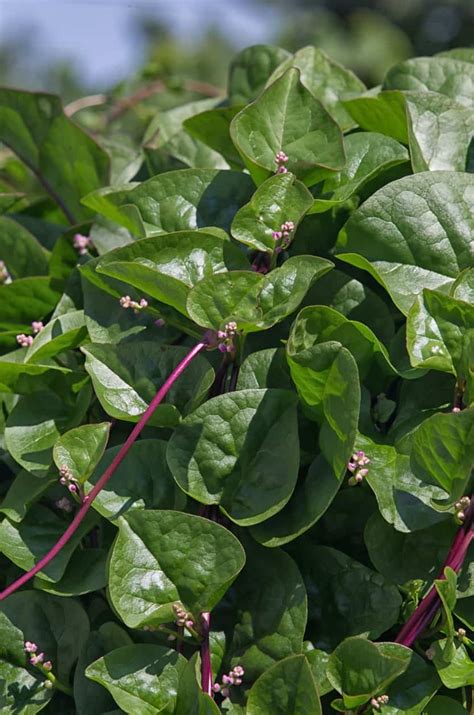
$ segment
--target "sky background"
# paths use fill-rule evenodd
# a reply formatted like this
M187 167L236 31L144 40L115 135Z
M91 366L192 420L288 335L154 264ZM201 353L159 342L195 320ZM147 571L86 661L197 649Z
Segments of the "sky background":
M260 4L230 0L0 0L0 43L28 29L33 35L36 52L45 58L71 58L88 84L96 85L109 84L129 74L143 59L140 44L130 30L135 20L142 15L155 16L165 21L177 35L183 38L191 38L200 35L213 25L230 38L236 48L267 40L271 35L271 29L279 23L276 12Z

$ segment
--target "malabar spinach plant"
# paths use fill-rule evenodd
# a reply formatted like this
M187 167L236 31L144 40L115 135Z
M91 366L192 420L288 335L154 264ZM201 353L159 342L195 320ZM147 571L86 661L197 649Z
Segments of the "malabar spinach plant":
M226 91L204 85L123 84L100 104L86 97L63 109L57 96L0 89L0 564L0 711L5 714L150 715L319 715L327 713L402 715L457 715L474 712L474 617L472 468L474 457L474 50L464 49L404 62L389 71L382 87L370 88L315 47L305 47L293 55L275 46L255 46L242 51L232 62Z

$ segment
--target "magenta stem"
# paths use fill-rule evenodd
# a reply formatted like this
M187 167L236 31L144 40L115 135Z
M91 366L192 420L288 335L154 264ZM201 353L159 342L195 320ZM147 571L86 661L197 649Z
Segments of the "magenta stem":
M213 693L213 682L209 636L210 628L211 616L210 612L203 612L201 615L201 623L203 639L200 650L201 652L201 685L202 691L212 697Z
M410 647L431 621L442 602L434 585L412 614L399 633L395 642ZM474 537L474 509L471 504L463 527L457 532L437 579L445 580L444 570L448 567L452 569L457 573L462 567L469 546Z
M159 390L137 423L109 466L104 472L92 490L85 496L81 507L64 533L50 551L37 562L34 567L20 577L0 593L0 602L8 597L26 583L49 564L68 542L77 530L90 508L95 498L112 476L125 457L156 409L180 375L184 372L194 358L207 344L200 341L176 367Z

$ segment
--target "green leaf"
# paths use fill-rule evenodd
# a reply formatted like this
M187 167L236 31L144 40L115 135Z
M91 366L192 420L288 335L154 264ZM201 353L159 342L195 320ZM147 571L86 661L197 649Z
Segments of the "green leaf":
M229 70L228 85L229 105L247 104L255 99L264 88L267 81L276 67L291 55L282 48L272 45L257 44L246 48L237 54L231 62Z
M68 524L48 508L36 503L28 512L23 520L18 524L11 523L7 518L0 523L0 552L25 571L30 570L56 543L63 534ZM87 516L73 536L54 559L40 572L45 579L56 582L62 578L73 553L84 537L96 523L98 517L93 514Z
M295 539L314 525L324 514L330 505L341 485L334 472L322 456L318 455L311 465L304 479L299 480L289 501L282 510L270 519L251 528L251 534L259 542L268 547L280 546Z
M311 545L300 543L300 547L294 555L301 569L308 593L309 630L316 647L331 651L343 639L353 635L368 633L370 638L377 638L397 622L401 603L401 598L397 588L375 572L341 552L329 547Z
M428 418L418 427L413 437L411 456L411 465L415 474L428 483L440 484L450 495L450 501L454 501L464 494L474 462L474 407L457 413L436 414Z
M332 172L342 169L345 163L345 158L341 132L338 126L322 105L300 82L298 70L290 68L260 95L256 101L239 112L231 123L231 136L254 180L259 184L276 171L275 155L280 151L284 151L290 159L286 168L309 186Z
M105 151L77 125L67 118L63 111L59 97L44 93L34 93L13 89L2 88L0 92L0 140L14 151L17 155L39 179L45 189L61 208L71 223L77 223L91 214L80 204L81 196L101 186L107 181L109 172L109 158Z
M40 651L44 652L47 659L52 661L55 675L64 682L68 681L71 671L88 636L89 630L89 622L85 612L79 603L73 600L54 596L37 591L30 590L12 594L0 604L0 610L22 634L22 641L28 640L37 644Z
M445 95L457 101L464 106L472 108L474 104L474 68L471 63L444 57L419 57L397 64L389 70L384 81L384 89L411 90L421 92L432 91Z
M296 396L289 391L276 389L261 390L244 390L215 397L204 404L183 420L174 433L169 443L167 456L169 466L175 479L184 492L203 504L219 504L224 513L237 523L247 525L259 523L281 510L288 501L295 486L299 467L299 449L296 413Z
M446 715L447 712L450 715L468 715L467 710L457 701L451 698L444 696L435 696L428 704L423 712L423 715Z
M84 320L84 314L82 310L77 311L72 311L59 316L48 322L35 338L32 345L28 349L25 360L28 363L40 363L67 350L76 348L87 339L87 330Z
M166 463L166 442L158 440L142 439L133 444L130 450L101 491L94 500L93 507L104 517L114 520L129 510L154 509L174 509L183 508L186 499L177 486ZM85 486L85 493L89 492L118 453L121 445L108 449L95 470L92 476Z
M333 687L327 678L327 668L329 656L326 652L313 648L309 642L305 642L304 645L308 645L305 651L305 655L311 669L314 678L316 682L318 692L320 696L324 695L332 691Z
M474 118L471 110L448 98L434 92L414 92L406 95L406 102L411 160L414 172L434 170L466 171L469 144L474 133Z
M52 288L51 280L46 277L28 277L15 280L11 284L0 285L0 330L10 330L18 332L31 332L31 321L36 320L41 320L53 310L59 297L58 293ZM12 348L16 342L12 337Z
M25 470L20 470L11 484L0 505L0 512L4 513L10 521L19 522L23 519L31 505L39 499L42 495L52 484L57 482L57 476L52 475L38 479Z
M256 681L249 693L247 704L247 715L266 715L270 713L274 715L286 715L290 712L294 715L321 715L322 711L316 684L311 669L305 656L299 655L284 659L270 668Z
M474 398L474 372L472 366L472 356L474 352L474 306L436 291L424 290L413 305L408 315L407 324L407 346L413 366L431 368L453 373L457 376L458 382L466 392L466 403L469 404L471 394Z
M199 140L224 157L229 163L232 168L242 168L242 160L237 150L233 144L230 134L230 124L235 115L241 110L241 106L231 106L214 108L195 115L186 120L183 125L187 132L193 137Z
M61 433L75 426L81 422L88 405L91 392L87 389L80 392L75 403L69 402L52 391L36 393L34 401L26 397L21 397L9 415L6 423L4 436L6 446L16 462L35 476L44 476L52 462L52 449Z
M20 224L8 217L2 216L0 220L0 253L10 275L13 280L23 277L45 275L48 271L47 253L41 246L33 235ZM4 196L0 194L0 199Z
M393 446L377 444L365 436L359 435L356 440L356 450L363 450L370 459L368 475L364 478L375 494L382 517L398 531L405 532L418 531L445 519L445 515L433 509L433 500L445 498L447 493L438 486L433 486L424 480L412 469L409 456L399 453Z
M409 158L408 153L404 147L393 139L375 132L362 132L348 135L344 140L344 144L347 160L346 166L343 170L328 178L322 183L309 213L320 213L341 205L362 189L363 186L390 168L407 162Z
M217 226L227 231L236 212L241 206L248 202L254 189L251 179L240 172L205 169L185 169L161 174L139 184L129 184L120 188L110 187L93 193L84 198L83 203L92 209L125 227L133 234L140 237L184 230L193 230L206 226Z
M354 94L361 94L366 88L362 81L351 71L334 61L321 49L312 46L308 46L299 50L280 65L275 71L269 81L269 85L283 74L288 68L293 67L299 70L301 82L323 105L344 131L354 127L354 122L345 109L342 100Z
M119 533L110 557L109 574L109 592L114 608L129 627L139 628L146 624L155 625L176 620L172 609L173 603L180 602L192 612L209 611L218 603L245 563L245 554L238 540L224 527L200 517L180 512L143 510L130 513L119 519Z
M108 581L106 571L106 565L108 552L103 549L92 548L94 549L77 549L73 554L62 577L56 582L51 582L37 576L34 580L34 587L43 591L60 596L78 596L106 588Z
M383 706L384 715L417 715L432 712L428 709L424 710L428 703L441 685L440 680L434 668L416 653L412 652L408 668L388 686L387 694L389 699L388 704ZM449 714L456 715L449 710L445 710L441 715Z
M157 645L145 644L135 644L113 650L87 667L86 676L107 688L120 708L131 715L154 715L160 712L166 715L172 715L176 700L180 675L186 663L185 659L175 651Z
M376 512L367 522L364 533L364 538L372 564L384 577L400 585L405 585L409 580L420 579L430 583L438 574L449 550L451 544L457 530L456 526L451 519L410 533L404 533L397 530L386 522L380 514Z
M378 191L354 212L339 236L338 246L340 259L369 272L387 290L397 307L406 315L417 296L423 288L437 288L446 290L462 269L472 267L472 244L470 236L474 228L474 177L469 174L436 171L421 173L394 181Z
M280 348L271 348L269 349L257 351L248 355L240 366L236 390L274 388L291 389L292 385L285 353L284 349Z
M271 271L266 275L245 271L234 271L227 273L219 273L202 280L189 293L187 303L187 312L194 321L203 326L219 329L231 320L236 320L239 329L246 333L270 328L296 310L314 281L329 271L333 265L330 261L314 256L297 256L287 259L282 266Z
M464 645L460 643L456 643L453 657L448 661L445 660L444 655L447 642L447 638L433 642L432 646L435 654L433 660L443 685L450 689L454 689L474 685L474 664L470 657Z
M203 692L198 681L198 675L200 668L200 661L199 654L195 653L185 665L180 674L178 694L174 715L219 715L220 711L217 705L208 694Z
M407 145L409 141L405 102L405 95L399 91L384 91L374 95L364 95L344 101L343 105L357 124L364 130L381 133Z
M127 246L108 252L99 262L97 266L98 272L123 281L176 309L186 315L186 300L191 288L201 280L216 273L237 269L250 270L248 261L239 249L229 241L225 234L190 231L178 232L141 240Z
M294 561L283 550L277 549L267 550L250 541L246 541L247 561L232 590L234 594L234 604L232 640L229 650L232 665L241 664L245 670L245 679L253 680L259 676L277 661L292 655L302 653L307 616L307 601L305 587L300 573ZM255 589L256 582L260 584L259 589Z
M0 194L0 214L6 213L14 207L25 198L25 194L20 192L14 193L10 192L6 193L2 191Z
M104 410L112 417L135 423L145 411L159 388L179 362L188 352L187 348L176 346L161 346L137 336L132 340L115 345L107 344L89 344L81 349L86 357L85 367L91 377L95 392ZM198 356L193 361L191 366L173 386L162 403L156 409L150 421L156 426L173 426L179 422L180 415L190 411L204 397L212 383L214 374L205 357Z
M27 395L40 392L48 388L59 391L71 389L76 392L87 380L85 373L73 372L67 368L52 364L40 365L23 362L25 355L23 350L18 350L0 357L0 391L4 393L13 393L19 395Z
M295 229L313 203L312 195L305 186L290 173L276 175L266 180L253 195L249 203L243 207L236 213L231 228L232 235L237 240L258 251L262 251L272 254L276 245L272 233L280 230L282 224L288 221L294 222Z
M67 467L77 481L84 482L91 475L104 452L109 437L110 423L105 422L96 424L87 424L73 429L60 436L53 449L53 458L57 468Z
M408 668L412 654L410 650L404 646L393 643L372 643L364 638L353 637L348 638L337 647L330 656L327 673L330 681L339 693L343 696L344 704L348 710L356 708L368 702L372 696L386 691L388 685Z

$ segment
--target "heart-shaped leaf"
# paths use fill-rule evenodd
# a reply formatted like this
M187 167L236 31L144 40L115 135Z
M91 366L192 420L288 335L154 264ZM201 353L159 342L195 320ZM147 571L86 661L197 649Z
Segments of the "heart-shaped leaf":
M299 655L284 659L271 667L258 679L250 690L247 705L247 715L265 715L270 712L275 715L285 715L290 712L294 715L321 715L322 711L316 684L311 669L305 656Z

